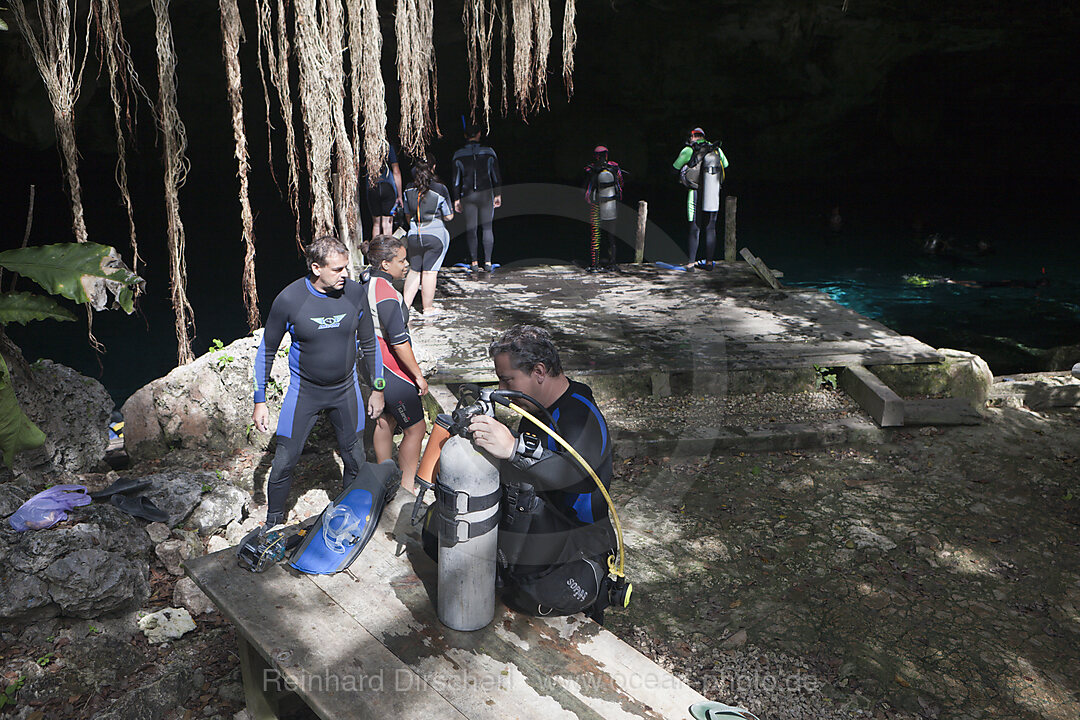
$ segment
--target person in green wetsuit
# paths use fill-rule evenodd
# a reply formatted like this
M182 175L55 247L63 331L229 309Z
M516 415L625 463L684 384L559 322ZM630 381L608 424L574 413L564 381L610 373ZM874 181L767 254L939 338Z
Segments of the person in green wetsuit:
M680 172L680 180L688 189L687 210L689 223L688 252L691 268L695 265L701 231L705 232L705 268L712 271L716 244L716 223L721 205L721 194L725 169L730 164L720 147L720 142L711 143L706 140L704 131L699 127L692 130L688 141L674 162L673 167Z

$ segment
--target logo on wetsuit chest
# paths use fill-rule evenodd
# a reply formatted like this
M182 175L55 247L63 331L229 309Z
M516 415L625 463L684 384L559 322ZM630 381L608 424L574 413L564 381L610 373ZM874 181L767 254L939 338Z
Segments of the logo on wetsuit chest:
M341 321L346 317L346 314L341 314L333 316L320 318L321 317L313 317L309 319L315 322L319 325L319 330L336 328L340 326Z

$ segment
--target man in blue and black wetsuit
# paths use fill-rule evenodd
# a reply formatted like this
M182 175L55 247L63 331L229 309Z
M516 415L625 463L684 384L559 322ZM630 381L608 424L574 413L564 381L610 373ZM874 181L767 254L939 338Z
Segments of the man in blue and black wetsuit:
M502 422L487 416L476 416L470 426L475 444L500 461L500 478L505 490L504 515L499 532L499 573L509 590L511 603L536 614L546 614L565 591L571 577L600 578L607 572L606 558L615 552L616 540L605 499L586 470L555 441L526 418L520 421L516 438ZM536 399L552 417L561 436L587 461L607 489L613 476L612 443L606 423L588 387L563 375L560 358L549 334L539 327L520 325L512 328L488 347L502 389L521 392ZM605 597L589 597L580 608L562 606L561 612L583 611L602 623ZM555 576L559 582L544 582Z
M501 180L497 155L492 148L480 144L481 129L473 124L465 132L467 144L456 152L453 158L453 180L451 189L455 212L464 213L466 221L466 236L471 262L471 272L475 274L479 271L477 228L481 231L484 255L484 270L490 272L492 268L493 235L492 228L494 209L501 206Z
M305 250L311 274L290 284L274 299L254 364L255 383L253 423L260 432L268 432L269 413L266 404L266 389L275 355L286 331L292 336L289 354L290 380L278 420L276 451L268 479L266 528L284 522L284 507L291 482L291 475L319 412L326 409L335 430L344 467L343 486L348 486L356 477L365 458L363 438L365 415L356 372L357 349L363 350L367 370L375 389L371 394L368 410L374 418L381 414L383 405L382 374L365 286L348 278L348 249L336 237L326 236L315 239Z

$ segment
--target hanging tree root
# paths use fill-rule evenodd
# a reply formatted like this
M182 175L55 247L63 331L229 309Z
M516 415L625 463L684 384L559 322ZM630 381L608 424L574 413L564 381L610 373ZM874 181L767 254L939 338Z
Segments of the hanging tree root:
M562 39L563 43L562 57L564 85L566 89L568 98L573 95L574 54L577 40L576 27L576 7L575 0L566 0L565 5L563 21Z
M168 0L152 0L156 21L157 59L159 87L159 101L158 116L162 138L165 172L165 194L169 250L171 299L176 319L175 324L178 346L178 362L182 365L191 362L194 358L190 341L195 331L193 311L186 294L185 233L179 210L178 190L186 178L188 163L185 153L187 144L186 132L176 108L176 58L168 12Z
M245 250L242 278L243 293L249 331L255 331L261 324L258 306L255 272L255 254L253 220L248 194L248 174L250 169L244 125L239 49L241 30L239 10L235 0L220 0L221 24L223 43L222 50L226 68L228 95L231 109L236 158L238 163L239 195L241 210L243 243Z
M11 0L11 7L16 23L27 42L33 58L46 87L52 107L54 122L61 148L72 207L74 237L79 242L86 242L87 234L81 197L81 185L77 170L78 155L74 129L74 109L79 93L87 55L92 14L87 13L85 36L80 52L72 9L66 0L38 0L37 5L42 36L40 42L27 17L23 0Z
M399 137L402 145L408 153L416 157L424 157L428 142L432 136L439 136L437 124L434 120L437 109L437 88L435 59L432 42L433 22L433 0L397 0L395 22L398 46L397 56L400 80L401 116Z

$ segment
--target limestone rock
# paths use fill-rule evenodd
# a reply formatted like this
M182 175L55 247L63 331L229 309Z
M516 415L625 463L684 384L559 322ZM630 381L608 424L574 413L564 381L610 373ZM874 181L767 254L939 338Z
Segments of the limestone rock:
M15 363L10 363L13 387L20 406L29 419L46 435L43 447L16 454L13 470L17 473L32 469L37 473L50 476L60 473L75 473L92 470L103 458L108 444L108 423L114 402L100 382L82 375L70 368L48 360L41 360L31 365L31 377L27 378Z
M295 504L288 515L288 522L293 523L300 522L321 513L330 502L330 498L327 492L321 488L310 490L304 493L297 499Z
M148 536L153 544L156 545L161 543L168 539L171 533L169 526L164 523L155 523L147 524L146 531Z
M32 496L32 493L24 490L13 482L0 482L0 517L7 518Z
M857 549L866 549L875 548L884 551L889 551L896 548L896 543L884 536L874 532L860 525L853 524L849 529L850 538Z
M190 558L202 556L203 552L202 544L194 533L186 534L181 534L177 537L161 543L155 547L155 554L171 574L179 576L184 574L182 563Z
M263 522L265 514L265 510L261 513L252 515L243 520L236 520L229 524L225 531L225 541L228 547L232 547L238 545L244 536Z
M170 527L174 527L184 521L202 500L204 486L212 485L216 478L214 473L207 471L194 471L184 468L173 468L144 477L152 482L150 488L137 494L148 497L156 506L166 512L169 516L167 523Z
M157 612L146 615L139 620L138 625L150 643L158 643L176 639L195 629L196 625L187 609L183 608L166 608Z
M262 336L261 330L250 336L237 340L221 350L210 352L139 389L125 403L122 409L125 421L125 449L133 460L159 457L175 447L223 451L252 446L265 447L270 438L248 429L251 424L253 360ZM280 352L275 359L271 378L276 384L267 395L272 417L278 412L289 375L287 358ZM286 342L282 346L286 351L289 346Z
M215 611L216 607L209 597L204 594L190 578L185 577L178 580L174 588L173 604L187 609L194 615L198 615Z
M69 554L51 564L45 571L45 576L50 581L49 593L54 602L60 606L65 615L90 618L128 605L132 599L131 588L135 586L146 586L147 580L144 569L136 563L124 561L122 556L95 548L85 548Z
M215 535L210 537L207 544L207 554L211 554L231 547L230 543L223 537L219 535Z
M147 552L149 543L146 533L117 509L107 505L92 504L79 509L78 524L58 526L47 530L22 533L0 528L0 559L3 563L4 592L0 594L0 620L22 621L59 615L84 618L92 618L141 604L149 595Z
M226 526L232 521L242 517L245 506L250 499L248 494L239 489L227 484L218 484L211 491L203 496L199 505L192 514L189 520L190 526L196 529L200 535L206 536L218 529Z
M908 397L925 395L961 398L968 401L977 409L984 408L993 380L993 375L987 363L979 356L963 351L947 349L938 349L943 358L940 363L871 366L870 370L901 397Z

